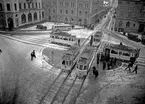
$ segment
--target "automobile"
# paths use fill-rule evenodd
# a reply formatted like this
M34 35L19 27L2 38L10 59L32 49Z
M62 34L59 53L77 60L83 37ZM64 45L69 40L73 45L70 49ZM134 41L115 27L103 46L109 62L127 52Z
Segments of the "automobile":
M43 30L47 30L47 27L42 25L37 25L37 27L35 28Z

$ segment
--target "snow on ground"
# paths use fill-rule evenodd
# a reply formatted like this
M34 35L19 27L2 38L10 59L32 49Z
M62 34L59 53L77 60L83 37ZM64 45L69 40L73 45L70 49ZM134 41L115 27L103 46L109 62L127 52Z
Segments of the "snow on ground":
M91 34L94 32L94 31L86 29L81 29L77 30L71 30L67 32L69 33L76 36L78 38L86 38Z

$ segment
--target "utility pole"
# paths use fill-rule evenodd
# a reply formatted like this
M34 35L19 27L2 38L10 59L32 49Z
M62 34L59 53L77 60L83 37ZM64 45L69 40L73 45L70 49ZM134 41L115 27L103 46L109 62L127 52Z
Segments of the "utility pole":
M54 60L53 61L54 56L53 58L54 52L54 51L51 52L52 56L52 65L55 63L53 62Z

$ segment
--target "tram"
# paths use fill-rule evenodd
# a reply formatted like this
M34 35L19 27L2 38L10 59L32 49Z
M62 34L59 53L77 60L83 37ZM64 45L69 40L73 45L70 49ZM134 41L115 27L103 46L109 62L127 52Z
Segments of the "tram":
M53 43L57 43L66 45L70 45L71 46L77 43L77 39L76 36L72 36L72 35L65 32L58 32L56 33L51 33L50 36L50 42Z
M137 49L130 47L127 46L122 44L109 44L105 46L104 49L105 55L109 56L107 55L109 55L110 58L117 58L119 60L126 61L130 61L131 56L132 57L136 57L137 51Z
M63 25L56 25L52 26L52 30L51 28L52 32L64 31L68 31L74 28L74 25L65 24Z
M64 54L62 58L61 67L61 69L67 70L71 70L71 69L75 63L75 59L76 57L79 53L78 48L79 50L79 46L77 45L73 45L75 46L70 47Z
M92 41L93 39L92 46L99 46L101 41L102 35L102 31L98 31L91 37L93 38Z
M88 46L88 47L84 49L82 53L80 55L79 59L77 60L76 69L76 75L81 78L86 77L89 67L89 65L93 56L94 48L90 46Z

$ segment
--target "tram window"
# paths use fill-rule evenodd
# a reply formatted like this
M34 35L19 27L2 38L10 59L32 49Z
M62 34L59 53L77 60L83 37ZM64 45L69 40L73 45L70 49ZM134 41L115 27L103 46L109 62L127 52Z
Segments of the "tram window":
M64 61L63 59L62 64L65 65L65 60Z
M119 53L113 50L111 52L112 54L116 54Z
M71 65L71 61L69 61L69 65Z
M66 65L68 65L68 61L66 61Z
M123 53L124 56L130 56L130 54L128 53Z
M84 70L88 69L86 68L88 67L84 66Z
M63 38L63 40L69 40L67 38Z
M59 39L59 37L57 36L55 36L55 39Z
M80 70L82 70L83 66L81 64L80 66Z

